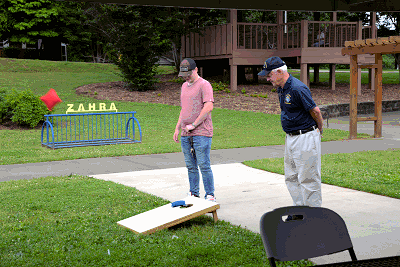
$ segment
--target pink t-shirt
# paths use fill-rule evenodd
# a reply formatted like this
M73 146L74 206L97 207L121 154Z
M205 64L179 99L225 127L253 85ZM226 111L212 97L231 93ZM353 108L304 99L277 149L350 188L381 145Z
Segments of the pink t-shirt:
M201 77L194 83L190 87L186 81L182 86L181 93L182 120L181 123L181 129L184 129L188 125L194 123L204 106L204 102L214 102L213 94L213 90L211 84L206 80ZM181 136L202 136L213 137L213 128L211 116L211 111L207 116L205 120L193 130L189 132L182 130Z

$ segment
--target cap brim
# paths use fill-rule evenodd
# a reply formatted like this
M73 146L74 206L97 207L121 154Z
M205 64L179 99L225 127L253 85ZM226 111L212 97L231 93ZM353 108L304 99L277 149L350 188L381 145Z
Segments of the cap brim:
M264 69L262 71L258 73L258 76L266 76L272 71L268 71Z
M191 72L179 72L178 77L185 77L190 76Z

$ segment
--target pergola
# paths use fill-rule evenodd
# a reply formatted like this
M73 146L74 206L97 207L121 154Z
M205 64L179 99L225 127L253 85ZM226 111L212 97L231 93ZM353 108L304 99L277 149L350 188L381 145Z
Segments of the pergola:
M390 36L392 37L383 38L360 40L344 42L346 47L342 49L342 55L350 55L350 123L349 128L350 134L349 138L353 139L357 137L357 121L374 121L374 137L382 137L382 54L389 54L400 53L400 36ZM359 69L363 69L361 68L375 69L375 102L374 117L357 117L357 91L359 79ZM363 54L373 54L375 57L375 64L363 65L358 65L358 56Z

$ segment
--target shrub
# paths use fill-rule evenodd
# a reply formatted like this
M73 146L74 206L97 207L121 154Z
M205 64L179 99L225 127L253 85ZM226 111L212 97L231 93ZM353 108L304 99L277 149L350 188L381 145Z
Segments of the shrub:
M39 123L44 121L44 115L48 114L50 113L45 105L38 96L34 95L34 94L30 89L20 92L14 90L9 94L2 93L1 96L4 99L1 102L0 108L1 122L10 120L22 126L28 126L32 128L36 127Z
M222 91L228 93L230 93L231 92L228 87L228 84L221 81L217 82L211 82L212 87L214 92Z
M3 51L6 56L6 57L11 58L18 58L21 52L21 49L17 47L7 47L3 48Z
M6 92L4 89L0 89L0 123L2 123L4 121L11 119L11 113L9 109L7 104L6 103Z

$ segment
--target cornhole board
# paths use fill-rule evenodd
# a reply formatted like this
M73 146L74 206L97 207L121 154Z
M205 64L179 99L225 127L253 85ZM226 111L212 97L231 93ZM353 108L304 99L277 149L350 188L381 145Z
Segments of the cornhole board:
M219 203L208 201L207 200L191 196L184 198L185 204L193 204L189 207L172 207L171 203L165 205L128 218L117 222L118 224L131 230L136 233L146 234L150 234L160 230L165 229L207 213L212 213L215 223L218 219L216 210L220 208Z

